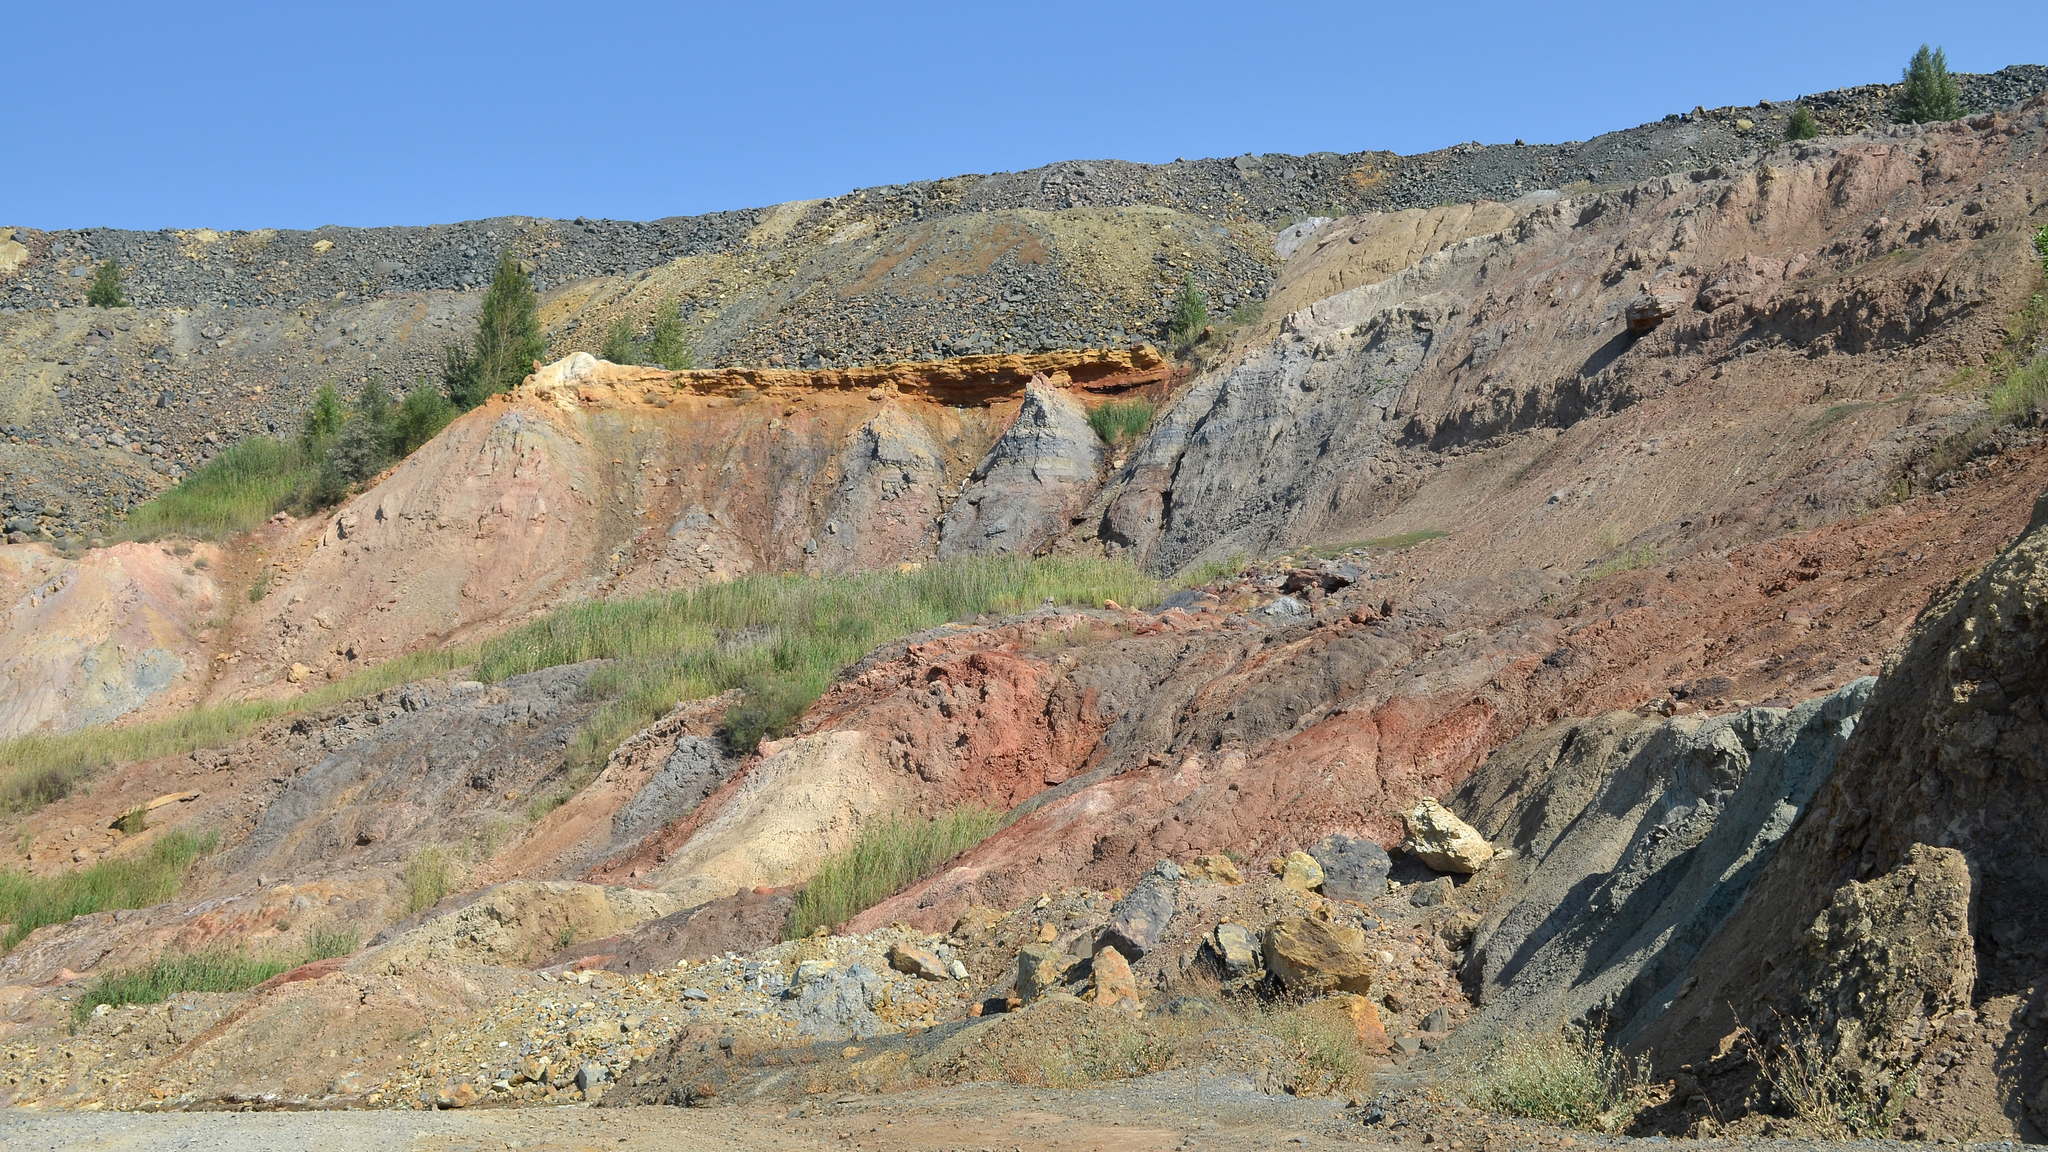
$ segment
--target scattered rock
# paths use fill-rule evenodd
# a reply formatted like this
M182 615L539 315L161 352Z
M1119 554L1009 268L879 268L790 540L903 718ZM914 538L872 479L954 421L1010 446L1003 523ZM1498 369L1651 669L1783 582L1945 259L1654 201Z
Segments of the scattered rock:
M1245 926L1228 922L1217 924L1210 940L1229 977L1236 978L1249 974L1259 967L1259 942L1257 936Z
M1455 884L1449 876L1442 876L1433 880L1413 885L1408 889L1409 901L1412 906L1422 908L1441 906L1449 901L1455 890Z
M1303 892L1313 892L1324 883L1324 874L1320 864L1309 854L1295 850L1281 860L1274 861L1274 870L1284 886Z
M1043 997L1048 991L1057 987L1062 966L1062 958L1056 950L1041 944L1026 945L1020 952L1017 961L1014 995L1021 1003L1028 1004Z
M1096 1007L1130 1011L1142 1009L1137 990L1135 977L1127 960L1115 948L1104 947L1096 951L1091 968L1090 998Z
M1110 919L1100 939L1101 944L1117 949L1129 960L1139 960L1160 940L1176 912L1177 904L1172 882L1154 874L1140 881L1127 896L1112 908Z
M435 1109L458 1109L466 1107L478 1100L479 1094L474 1086L466 1082L442 1087L433 1094L431 1104Z
M1220 854L1209 854L1198 857L1184 869L1185 875L1193 880L1235 885L1243 883L1243 877L1237 865L1227 856Z

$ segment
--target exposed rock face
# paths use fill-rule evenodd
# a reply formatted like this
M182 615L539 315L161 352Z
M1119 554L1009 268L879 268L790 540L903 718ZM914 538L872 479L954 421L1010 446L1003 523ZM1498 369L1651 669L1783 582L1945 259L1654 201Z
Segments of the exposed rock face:
M1704 1060L1738 1024L1768 1038L1779 1035L1779 1020L1806 1025L1847 1072L1869 1083L1886 1084L1932 1042L1951 1035L1923 1026L1953 1005L2030 1002L2041 986L2042 927L2048 920L2048 822L2041 809L2048 762L2048 500L2041 500L2028 531L1974 577L1951 585L1921 614L1908 645L1890 659L1835 770L1796 823L1767 871L1692 967L1699 984L1639 1040L1662 1061ZM2032 1053L2041 1040L2038 1016L2016 1011L2007 1043L2013 1053ZM1999 1105L2010 1118L2021 1116L2025 1086L2011 1082Z
M487 687L478 683L413 685L394 693L397 705L380 714L372 732L294 772L244 841L224 857L225 866L237 871L277 875L303 868L402 860L422 846L457 842L496 819L502 808L515 807L561 767L560 749L593 707L579 693L594 665L580 664L542 670Z
M1078 401L1040 376L1031 382L1017 417L970 476L969 485L947 512L940 527L939 555L1030 554L1069 525L1069 519L1087 505L1098 489L1103 447L1088 421L1086 411Z
M1720 717L1659 720L1619 713L1538 729L1500 748L1450 799L1479 825L1511 843L1515 854L1473 882L1494 902L1474 932L1466 972L1478 984L1484 1009L1469 1039L1487 1039L1503 1028L1577 1019L1601 1020L1623 1040L1632 1039L1681 996L1688 967L1765 867L1798 813L1831 772L1874 683L1866 679L1791 710L1756 708Z
M111 722L156 702L189 702L203 693L211 679L206 622L225 606L210 565L221 562L220 550L204 545L180 558L169 547L126 542L70 561L35 547L0 546L0 740L37 732L59 732Z
M1494 848L1482 834L1432 798L1424 798L1404 816L1408 837L1407 846L1423 863L1440 872L1476 873L1494 857Z
M1781 485L1772 503L1845 516L1889 483L1876 440L1909 427L1920 441L1941 434L1926 417L1861 431L1855 448L1767 446L1792 410L1846 394L1841 376L1811 369L1822 350L1863 353L1910 348L1943 323L2010 312L2033 289L2030 217L2048 179L2039 146L2048 109L2032 105L2012 115L1779 148L1752 166L1723 165L1521 208L1514 223L1449 244L1384 278L1299 307L1271 340L1229 355L1178 395L1144 445L1092 506L1086 538L1126 549L1161 574L1226 556L1459 525L1475 546L1517 556L1532 569L1558 562L1561 541L1589 541L1625 522L1628 537L1687 518L1755 521L1753 481ZM1577 464L1605 421L1627 412L1658 451L1628 477L1629 491L1659 491L1669 503L1620 505L1598 471ZM1659 301L1656 330L1631 333L1627 310L1640 294ZM1449 468L1445 452L1491 458L1503 479L1479 483L1474 458ZM1862 378L1871 401L1912 387L1904 377ZM1942 155L1943 181L1923 181L1913 147ZM1744 418L1695 428L1686 415L1703 405ZM1879 269L1870 260L1901 249L1915 258ZM1736 348L1772 348L1753 362Z

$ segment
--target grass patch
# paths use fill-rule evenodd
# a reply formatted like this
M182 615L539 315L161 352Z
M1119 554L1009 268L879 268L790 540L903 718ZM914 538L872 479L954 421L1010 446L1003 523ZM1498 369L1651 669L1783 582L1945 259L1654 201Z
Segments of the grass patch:
M1590 1033L1561 1028L1554 1031L1515 1030L1505 1034L1477 1071L1470 1088L1474 1104L1503 1113L1568 1126L1612 1133L1623 1129L1649 1102L1649 1070L1646 1062L1631 1061Z
M199 708L150 724L23 737L0 744L0 811L27 812L62 797L98 767L221 746L280 716L333 705L469 665L477 679L490 682L549 667L595 659L615 661L588 680L585 692L606 701L566 750L571 786L586 778L621 740L670 711L678 703L742 687L748 698L728 715L726 737L735 749L751 749L763 736L779 733L828 687L838 672L881 644L951 621L1019 610L1042 603L1099 605L1105 598L1140 607L1157 601L1161 585L1126 562L1080 557L998 557L946 561L909 573L874 573L826 579L761 575L687 591L575 605L476 645L406 654L288 700L235 702Z
M125 539L148 541L175 534L217 541L262 524L300 490L311 485L319 476L318 460L309 460L299 446L257 435L223 450L178 484L133 511L120 530Z
M344 929L319 930L303 951L251 953L223 948L163 956L146 966L101 974L73 1004L74 1019L88 1019L98 1005L160 1003L181 992L231 992L249 988L306 963L351 954L359 945L359 935Z
M1134 398L1126 400L1110 400L1090 410L1087 418L1090 426L1105 443L1113 446L1129 441L1134 441L1146 431L1155 415L1156 407L1152 401L1142 398Z
M408 897L407 913L411 914L432 907L456 889L455 863L452 854L438 846L427 846L414 853L407 863L404 874Z
M474 675L487 683L537 669L598 658L616 660L589 680L586 691L609 702L589 720L567 750L572 769L598 766L619 741L667 713L678 701L710 697L738 687L747 698L727 713L725 737L735 750L750 750L762 737L780 733L831 684L838 672L881 644L954 620L1018 610L1043 603L1099 605L1104 598L1139 607L1157 600L1159 584L1126 563L1082 557L993 557L942 562L908 573L875 573L823 579L794 576L755 576L681 592L572 606L484 644Z
M1583 573L1580 578L1584 582L1590 582L1623 572L1642 569L1661 562L1663 556L1661 550L1652 545L1646 545L1626 550L1606 560L1594 565Z
M1330 557L1361 549L1398 550L1411 547L1433 540L1447 537L1450 533L1440 530L1424 529L1411 532L1350 542L1313 550L1313 554Z
M1175 578L1176 585L1185 589L1198 588L1233 577L1244 571L1247 563L1244 554L1235 552L1222 558L1205 561L1186 569Z
M793 939L809 935L816 928L836 925L936 872L946 863L985 839L1003 825L1003 813L971 803L932 819L902 813L867 825L848 848L825 858L794 904L784 938Z
M167 834L134 856L103 860L85 868L51 876L37 876L11 869L0 869L0 921L8 925L0 949L10 949L39 927L67 922L79 916L116 909L143 908L172 898L194 862L214 847L216 840L179 831Z

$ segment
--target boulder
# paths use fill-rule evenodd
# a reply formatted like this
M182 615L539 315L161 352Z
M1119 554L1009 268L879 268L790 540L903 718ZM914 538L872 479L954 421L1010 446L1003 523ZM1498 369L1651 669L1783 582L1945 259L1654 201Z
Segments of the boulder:
M1014 994L1021 1003L1030 1004L1058 986L1064 959L1057 950L1042 944L1031 944L1024 947L1018 954Z
M1238 978L1254 971L1259 967L1258 938L1251 930L1239 924L1225 922L1217 925L1211 936L1212 947L1230 977Z
M1385 850L1374 841L1333 832L1307 849L1323 871L1322 893L1329 898L1365 902L1384 894L1392 862Z
M950 505L940 523L938 550L940 559L963 555L1029 554L1068 525L1073 514L1084 508L1097 491L1104 446L1089 424L1087 410L1071 395L1043 375L1032 377L1016 418L971 474L966 490Z
M1363 931L1353 925L1338 920L1324 907L1304 917L1286 917L1269 926L1264 935L1264 960L1269 971L1290 991L1325 992L1339 990L1364 995L1370 990L1377 962L1367 948Z
M1303 892L1313 892L1324 883L1324 873L1318 862L1309 854L1295 850L1281 860L1275 861L1275 869L1282 885Z
M1425 798L1404 817L1409 839L1409 848L1428 866L1440 872L1475 873L1492 859L1495 850L1481 834L1432 798Z
M1644 292L1633 299L1627 308L1627 320L1630 331L1639 335L1650 331L1675 314L1684 301L1682 296L1669 293L1651 293L1646 287Z
M1114 906L1099 943L1122 952L1128 961L1140 959L1160 940L1176 912L1177 904L1173 883L1154 873L1140 881L1127 896Z
M1141 1009L1135 976L1127 960L1116 949L1104 947L1096 952L1091 968L1091 983L1089 997L1096 1007L1128 1011Z
M1208 854L1198 857L1184 869L1184 873L1189 879L1233 885L1242 884L1243 877L1236 864L1227 856L1220 854Z
M900 972L929 980L948 980L951 974L946 963L937 954L926 948L899 942L890 948L888 956L891 967Z

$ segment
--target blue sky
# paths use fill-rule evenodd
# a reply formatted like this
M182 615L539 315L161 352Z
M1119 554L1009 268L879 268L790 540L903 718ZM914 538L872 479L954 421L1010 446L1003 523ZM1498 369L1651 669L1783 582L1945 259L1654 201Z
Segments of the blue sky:
M0 83L0 225L248 228L436 223L504 214L651 218L838 194L855 187L972 172L1017 170L1064 158L1168 159L1256 152L1426 150L1461 141L1575 140L1702 104L1713 107L1895 78L1918 43L1941 43L1958 71L2048 62L2048 3L1848 3L1723 6L1691 4L1205 3L843 4L427 3L107 4L70 0L9 6Z

